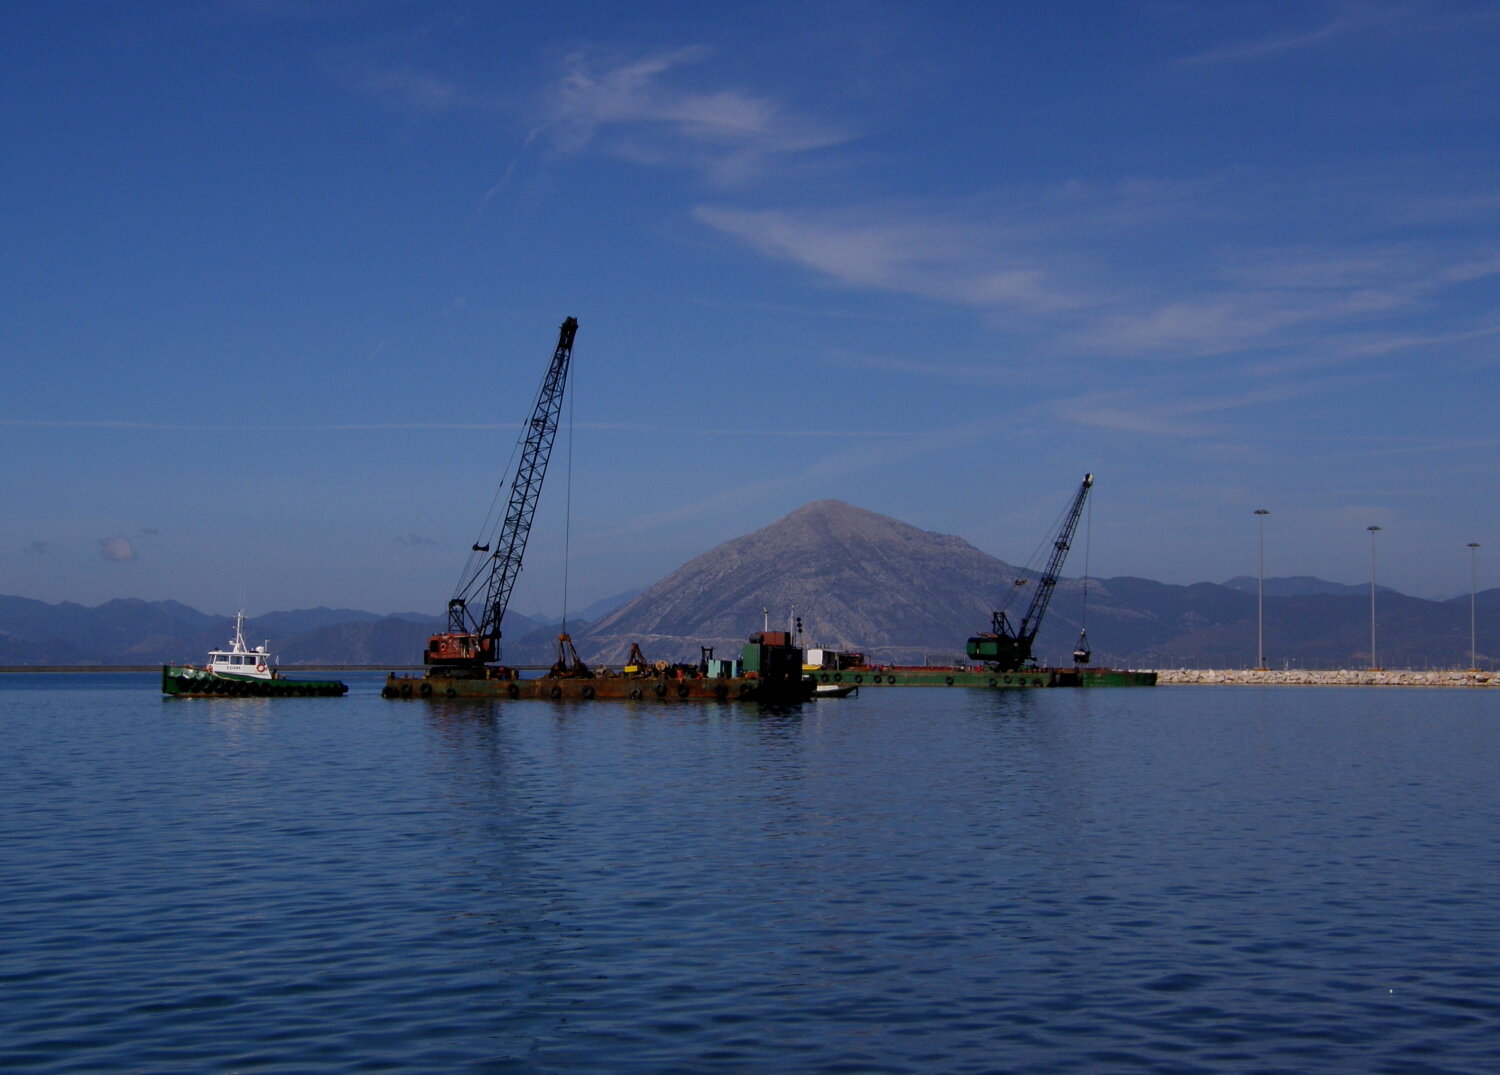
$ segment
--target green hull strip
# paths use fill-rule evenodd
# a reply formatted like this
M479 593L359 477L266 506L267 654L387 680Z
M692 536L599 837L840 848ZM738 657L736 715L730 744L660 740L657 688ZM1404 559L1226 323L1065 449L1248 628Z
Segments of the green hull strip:
M1155 686L1157 673L1106 669L1040 668L1009 672L920 666L897 667L865 667L813 673L819 683L865 686L928 687L952 687L1008 689L1059 687L1116 687Z

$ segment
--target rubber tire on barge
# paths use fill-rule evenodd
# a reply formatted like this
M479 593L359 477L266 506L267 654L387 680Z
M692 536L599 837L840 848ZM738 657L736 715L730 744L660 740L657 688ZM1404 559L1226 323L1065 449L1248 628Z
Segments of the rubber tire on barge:
M440 695L446 698L484 698L508 700L592 701L596 700L729 702L733 701L772 702L798 701L811 697L814 688L811 682L767 690L767 684L743 677L667 679L628 677L504 679L413 677L391 675L382 689L382 697L389 699L408 699Z

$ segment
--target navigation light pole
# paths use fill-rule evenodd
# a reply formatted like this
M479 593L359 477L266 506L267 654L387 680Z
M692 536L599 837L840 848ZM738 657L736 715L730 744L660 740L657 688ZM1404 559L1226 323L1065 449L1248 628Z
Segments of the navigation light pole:
M1480 547L1479 543L1471 542L1467 545L1471 554L1471 651L1470 672L1477 672L1476 628L1475 606L1477 587L1476 550Z
M1375 525L1366 527L1371 536L1371 586L1370 590L1371 632L1370 668L1377 671L1380 667L1376 657L1376 569L1375 536L1382 528Z
M1258 579L1257 592L1257 670L1262 671L1267 670L1264 654L1263 635L1263 593L1264 571L1264 517L1271 513L1266 509L1255 509L1254 514L1258 517L1259 533Z

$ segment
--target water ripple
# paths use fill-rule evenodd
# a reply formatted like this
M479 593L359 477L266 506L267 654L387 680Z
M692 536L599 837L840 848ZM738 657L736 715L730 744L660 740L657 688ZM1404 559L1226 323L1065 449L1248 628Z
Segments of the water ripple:
M764 712L748 707L385 702L372 676L343 699L170 701L156 697L149 678L75 676L0 685L7 807L0 820L0 1069L39 1072L312 1071L699 1072L1491 1071L1500 1066L1496 876L1490 866L1500 830L1500 725L1474 693L1365 691L868 692L856 699Z

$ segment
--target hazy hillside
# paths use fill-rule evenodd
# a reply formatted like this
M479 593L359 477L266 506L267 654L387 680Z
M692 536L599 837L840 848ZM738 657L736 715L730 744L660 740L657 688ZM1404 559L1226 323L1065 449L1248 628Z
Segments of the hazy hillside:
M1252 594L1257 593L1258 585L1266 596L1292 597L1325 594L1351 596L1369 594L1368 584L1356 585L1335 583L1309 576L1269 577L1262 581L1253 576L1237 576L1226 581L1224 586ZM1385 592L1389 589L1377 584L1377 592Z
M233 636L233 617L207 614L173 601L114 600L92 608L70 603L53 605L24 598L0 596L0 665L142 665L182 661L202 662L209 649L225 646ZM321 608L273 612L246 619L245 634L252 645L268 640L272 651L284 665L315 663L395 665L419 665L427 637L442 624L438 617L409 612L386 616L363 611ZM525 636L540 626L525 617L507 616L506 631Z
M570 616L569 629L586 661L617 663L637 641L651 659L697 659L701 643L729 655L766 621L784 629L794 614L802 619L805 644L863 650L873 661L904 662L960 660L967 637L989 627L992 609L1009 596L1016 621L1035 590L1014 583L1026 573L950 535L935 533L833 499L808 504L768 526L709 550L590 624ZM1097 663L1136 667L1245 667L1257 656L1255 579L1180 586L1139 578L1061 580L1037 640L1037 654L1045 663L1067 663L1084 624ZM0 596L0 665L153 664L182 659L196 661L231 638L232 618L206 614L173 601L114 600L93 608ZM1265 580L1264 652L1273 667L1360 667L1371 661L1369 588L1299 577ZM246 621L251 643L267 640L285 664L416 665L440 617L413 613L383 616L358 610L318 608L268 613ZM1432 602L1383 589L1377 595L1377 659L1386 667L1467 667L1469 656L1469 598ZM552 662L558 628L510 612L505 620L502 653L508 664L535 665ZM1500 620L1500 588L1477 595L1480 665L1492 663ZM608 609L618 598L585 610Z

